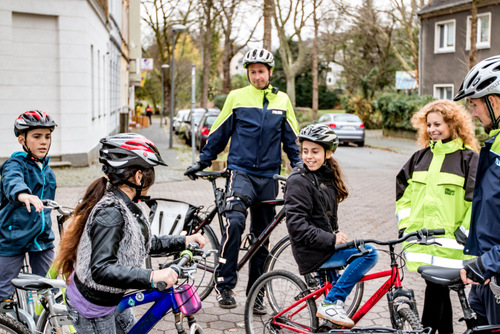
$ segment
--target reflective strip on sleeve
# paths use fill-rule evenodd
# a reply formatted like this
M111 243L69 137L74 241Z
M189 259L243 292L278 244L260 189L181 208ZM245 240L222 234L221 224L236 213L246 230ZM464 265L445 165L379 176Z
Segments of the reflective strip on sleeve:
M411 208L406 208L408 209L401 209L396 215L396 216L398 223L402 219L409 217L411 212Z
M417 253L405 252L404 254L407 261L424 263L443 267L459 269L463 268L463 260L457 260L451 259L435 256L429 254Z
M464 233L468 238L469 234L469 230L465 228L465 227L461 225L459 228L462 233Z

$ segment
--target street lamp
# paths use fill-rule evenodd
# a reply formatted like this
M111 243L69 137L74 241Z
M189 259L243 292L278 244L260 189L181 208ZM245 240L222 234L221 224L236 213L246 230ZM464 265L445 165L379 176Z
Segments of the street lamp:
M160 127L163 128L163 122L165 110L164 101L164 92L165 94L164 87L164 69L170 68L169 67L169 65L165 64L161 66L161 85L162 89L161 100L161 108L160 121Z
M180 24L176 24L171 27L172 31L172 46L171 69L171 99L170 104L171 102L170 113L170 131L169 144L169 148L173 148L173 124L174 102L174 80L175 58L175 32L178 31L183 31L187 28L185 26Z

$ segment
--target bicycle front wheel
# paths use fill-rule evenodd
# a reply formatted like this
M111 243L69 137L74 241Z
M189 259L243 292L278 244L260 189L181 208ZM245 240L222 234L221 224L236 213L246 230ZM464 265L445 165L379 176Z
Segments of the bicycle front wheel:
M0 314L0 334L30 334L30 332L27 327L22 324L22 323L11 317L5 314Z
M299 275L298 267L294 259L292 252L291 243L288 235L277 243L275 247L271 251L267 259L264 269L265 273L275 270L286 270L291 272L300 277L304 277L304 280L309 288L315 289L320 287L320 282L310 274L303 276ZM347 315L351 318L357 311L361 303L364 291L364 282L358 282L346 299L345 304L345 308Z
M318 319L316 316L316 306L314 298L310 298L288 310L278 317L276 315L293 305L297 301L308 294L309 292L304 282L298 277L292 273L284 270L277 270L263 275L254 283L247 298L245 309L245 326L247 334L262 333L297 333L293 329L299 329L313 332L318 326Z
M193 256L193 260L197 265L197 271L195 275L194 286L196 287L201 300L203 300L210 294L214 287L215 283L214 274L215 276L215 269L218 263L219 258L217 253L213 253L208 257L202 260L200 256ZM169 253L171 254L166 254L156 257L153 256L148 258L146 262L146 267L150 269L159 269L162 265L172 261L180 254L178 253ZM213 230L209 225L202 226L201 232L207 240L207 242L204 249L219 249L219 242Z
M400 327L395 329L397 329L406 331L413 330L421 330L424 328L423 327L418 317L418 316L412 309L408 308L402 308L398 310L397 310L399 318L400 318L402 322Z

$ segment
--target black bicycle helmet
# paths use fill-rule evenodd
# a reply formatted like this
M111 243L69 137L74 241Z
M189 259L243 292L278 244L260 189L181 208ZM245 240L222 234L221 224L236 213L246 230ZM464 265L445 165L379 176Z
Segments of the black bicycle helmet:
M500 56L494 56L481 61L477 64L468 72L460 86L458 94L453 99L457 101L467 97L472 98L479 98L493 94L500 94Z
M299 134L299 142L306 140L316 143L322 146L327 150L335 151L339 144L339 140L338 137L332 129L328 126L324 124L311 124L302 129Z
M273 69L275 64L274 62L274 58L272 53L264 49L252 49L246 53L243 59L243 67L246 69L250 64L259 63L266 65L272 69Z
M14 127L14 131L16 138L22 133L26 131L38 128L48 128L52 132L57 125L51 117L46 113L39 110L31 110L23 113L15 120Z
M99 161L110 168L102 168L107 173L121 174L127 167L134 166L139 166L145 168L150 168L159 165L168 166L161 157L156 145L150 140L140 134L132 133L124 133L107 137L100 140L102 146L99 152Z

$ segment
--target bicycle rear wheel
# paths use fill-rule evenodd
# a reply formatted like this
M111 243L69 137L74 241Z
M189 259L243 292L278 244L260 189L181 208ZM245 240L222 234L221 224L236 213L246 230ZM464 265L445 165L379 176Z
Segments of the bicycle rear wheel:
M291 243L288 235L278 242L271 251L266 261L264 268L265 273L275 270L286 270L291 272L298 276L303 278L309 288L316 289L320 287L318 279L309 274L304 276L299 275L298 267L294 259L292 252ZM351 317L356 313L361 303L364 291L364 282L358 282L350 293L345 302L345 309L348 316Z
M202 260L200 256L193 256L193 261L198 264L194 284L202 301L210 294L214 287L215 283L214 277L215 273L215 269L218 263L219 258L217 253L212 253L210 256ZM168 254L164 254L158 257L152 256L146 261L146 267L150 269L158 269L163 265L177 258L179 253L170 253ZM207 241L204 249L219 249L219 242L215 234L209 224L202 227L201 233L203 234Z
M5 314L0 314L0 334L30 334L30 332L27 327L22 324L22 323L11 317Z
M292 328L296 328L313 332L318 326L318 319L316 316L316 304L313 298L308 299L288 311L279 317L273 317L284 310L309 293L305 283L298 277L292 273L284 270L277 270L263 275L255 282L247 298L245 309L245 326L247 334L262 333L296 333ZM264 305L266 309L266 314L254 314L254 308Z

